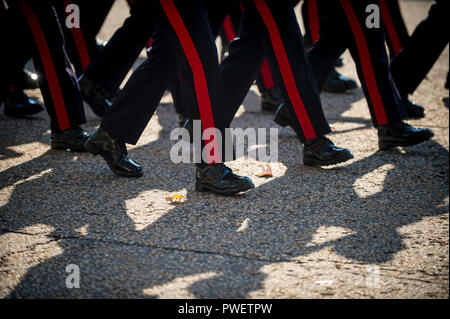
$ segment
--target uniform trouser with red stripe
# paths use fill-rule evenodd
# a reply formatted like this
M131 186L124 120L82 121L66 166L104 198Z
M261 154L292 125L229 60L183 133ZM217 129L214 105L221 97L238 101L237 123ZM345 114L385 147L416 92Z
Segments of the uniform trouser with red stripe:
M388 44L391 58L395 57L406 45L409 39L409 35L399 6L399 0L379 0L379 5L386 35L386 39Z
M320 9L319 4L317 0L304 0L302 7L302 15L305 29L305 33L304 37L306 46L309 48L319 39L320 35L320 23L322 11ZM294 1L296 2L296 4L299 0Z
M77 76L79 76L84 72L91 62L99 53L99 49L96 41L96 37L102 26L115 0L60 0L55 2L55 7L62 25L65 39L66 50L72 63L73 63ZM66 20L73 11L66 12L66 8L70 5L77 5L80 11L80 28L70 28L64 27Z
M382 28L367 28L365 22L367 17L366 8L373 1L365 0L318 0L324 11L324 17L321 22L320 37L308 55L309 59L314 70L320 89L324 86L337 58L348 48L356 64L359 77L372 115L373 123L376 127L400 121L405 115L403 106L398 92L392 80L389 68L389 61L385 46L384 32Z
M39 75L39 84L46 107L51 119L51 128L54 133L76 127L86 122L81 98L73 71L64 49L64 41L60 25L53 7L53 2L49 0L19 0L7 2L17 20L18 29L15 33L16 40L32 43L31 54L36 69ZM7 67L1 69L8 69L8 64L24 66L20 57L22 53L16 51L19 62L13 57L8 61L0 61ZM12 43L8 48L15 50L23 48Z
M294 127L301 141L305 142L326 134L331 131L323 112L319 93L313 71L306 57L302 36L291 0L246 0L241 2L245 7L243 19L241 25L240 37L231 43L229 50L229 56L222 62L221 69L229 102L232 107L230 121L246 96L266 57L267 58L276 83L282 93L283 98L294 121Z
M430 9L428 17L415 29L403 51L398 54L391 63L391 70L393 77L401 95L405 97L414 92L431 69L449 42L447 27L448 16L450 4L448 0L437 1Z
M225 148L225 130L228 108L223 82L220 72L216 45L209 24L205 8L201 1L163 0L151 2L146 0L139 1L135 0L136 10L146 21L152 16L155 33L153 46L146 62L135 71L111 109L105 117L101 126L114 137L123 142L135 145L160 101L169 83L178 73L181 77L183 94L188 110L187 115L198 114L202 122L202 130L215 128L221 132L222 140L219 135L204 142L207 145L217 143ZM207 163L222 162L216 153L208 157Z
M208 12L209 20L214 34L220 34L223 44L228 45L235 38L239 36L240 23L242 18L242 10L239 1L233 0L225 2L216 2L210 5ZM270 68L267 61L265 61L256 79L256 83L260 92L263 93L268 91L276 87Z

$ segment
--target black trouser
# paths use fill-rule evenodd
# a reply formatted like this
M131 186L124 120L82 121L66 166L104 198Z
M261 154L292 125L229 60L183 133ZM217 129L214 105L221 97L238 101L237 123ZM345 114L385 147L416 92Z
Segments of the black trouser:
M36 69L39 75L39 84L46 107L51 119L51 128L54 133L76 127L85 122L85 117L81 98L73 71L64 49L64 40L59 22L54 9L54 1L46 0L18 0L8 2L10 9L16 20L14 34L7 45L8 58L0 61L2 70L6 70L6 74L15 74L22 69L25 61L32 57ZM10 88L13 83L8 79L2 85L2 90Z
M6 10L3 1L0 1L0 42L5 49L2 53L1 69L4 74L0 77L0 105L4 100L10 91L11 92L17 84L23 82L23 67L30 57L32 47L28 41L18 41L17 30L22 27L14 16L13 12L10 10Z
M392 60L391 69L392 75L399 90L401 95L404 97L414 92L431 69L449 42L449 38L447 28L448 14L450 5L448 0L439 0L430 9L428 17L415 29L403 51L402 51Z
M202 1L164 0L151 2L146 0L135 0L136 16L142 21L149 21L150 16L153 20L153 29L155 33L152 49L146 62L135 71L111 109L105 117L101 126L115 138L124 143L136 144L151 117L154 113L170 81L179 73L182 83L183 96L186 101L187 114L193 116L197 113L202 122L202 131L215 128L221 132L222 139L218 136L206 140L204 145L209 145L211 141L225 147L225 131L228 107L218 61L217 50L207 17L207 13ZM225 157L219 158L220 154L214 153L206 159L208 163L221 162Z
M60 0L55 2L55 6L64 31L66 50L72 63L73 63L77 76L80 76L87 68L91 62L99 53L99 48L97 44L96 37L102 26L115 0ZM66 7L72 4L77 5L80 11L80 28L70 28L64 27L65 22L70 12L66 12Z
M242 9L238 1L229 1L226 5L219 2L219 5L211 5L208 14L210 23L214 34L219 34L222 41L222 45L228 48L229 44L235 37L239 36L239 32L242 15ZM266 60L261 70L256 79L256 83L261 94L262 94L276 87L274 81L270 68Z
M376 127L400 121L405 115L403 105L390 75L388 58L385 46L384 29L374 28L370 29L365 26L365 21L367 17L366 6L372 2L368 0L318 0L325 13L321 22L320 37L308 55L310 61L315 72L320 90L324 86L337 58L348 48L356 64L359 77L371 112L373 123Z
M386 39L389 47L390 53L391 59L401 52L406 45L409 39L409 35L399 6L399 0L379 0L379 4L383 23L386 34Z
M304 21L305 33L304 37L305 39L305 43L308 48L312 47L315 42L319 39L320 35L320 25L321 15L323 15L323 10L319 7L320 3L316 0L304 0L302 7L302 16ZM295 0L295 4L299 2L299 0Z
M276 84L281 90L283 98L294 120L294 128L302 142L308 141L331 132L330 128L324 116L315 77L305 54L302 36L291 0L246 0L241 2L244 6L244 14L240 31L240 37L230 44L228 57L223 61L221 68L228 98L232 109L230 113L230 123L235 113L240 106L258 73L265 59L268 59Z
M144 18L144 13L138 13L133 4L130 4L131 8L131 15L124 23L114 34L105 47L97 57L93 59L91 63L84 74L95 83L100 85L111 93L115 93L142 51L153 32L153 25L149 20Z

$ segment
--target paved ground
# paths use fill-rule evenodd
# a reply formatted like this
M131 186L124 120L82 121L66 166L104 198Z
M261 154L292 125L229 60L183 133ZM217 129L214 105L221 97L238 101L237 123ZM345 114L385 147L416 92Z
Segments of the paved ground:
M130 151L132 157L144 166L146 175L137 181L114 177L103 162L89 155L52 151L49 147L48 117L43 113L30 120L16 120L0 115L0 297L30 297L215 298L449 298L448 218L449 112L441 100L449 94L443 88L449 61L448 49L414 96L418 102L425 105L428 113L425 120L411 122L416 126L432 128L437 135L432 141L419 146L387 152L378 152L376 131L372 129L367 106L360 89L345 95L324 94L323 99L328 117L336 129L332 139L340 145L351 149L356 157L352 162L329 169L305 168L300 161L301 146L290 129L280 129L280 164L274 166L274 177L269 179L258 178L259 164L243 158L231 165L238 173L251 176L258 188L245 195L228 199L194 192L194 168L189 165L173 165L169 158L169 133L176 123L170 96L166 97L137 146ZM233 125L239 127L276 127L269 115L259 114L257 91L253 88ZM410 30L424 17L431 1L408 1L401 4L407 14ZM101 35L106 39L127 15L124 3L118 1ZM80 269L80 289L67 289L66 284L66 265L77 264ZM170 194L184 194L187 198L185 203L174 207L165 200ZM353 63L347 55L348 64L342 69L344 74L355 78ZM85 128L91 133L99 123L91 117Z

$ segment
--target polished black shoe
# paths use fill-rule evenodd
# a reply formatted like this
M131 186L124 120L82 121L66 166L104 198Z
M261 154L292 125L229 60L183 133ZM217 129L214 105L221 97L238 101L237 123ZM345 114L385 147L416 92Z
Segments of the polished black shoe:
M84 152L85 150L84 146L89 137L89 134L79 128L74 129L70 129L62 132L57 132L59 133L53 132L51 135L51 148L55 150L69 150L75 152Z
M353 156L349 150L336 147L328 138L323 136L315 139L311 141L305 143L304 148L304 164L307 166L327 166L334 165L345 162L353 158Z
M343 93L347 91L348 90L352 90L358 87L355 81L347 78L338 73L335 69L331 72L331 73L326 84L325 85L323 89L323 91L331 93Z
M120 176L136 178L143 176L142 168L132 160L127 157L128 155L125 143L121 143L111 137L105 130L100 127L96 133L89 138L85 145L86 151L94 155L94 156L101 155L107 163L112 172Z
M275 113L280 105L281 104L283 103L283 98L282 100L281 94L278 88L273 88L262 93L261 96L261 109L266 112Z
M26 118L27 116L36 114L44 110L44 107L38 102L33 99L28 97L23 91L14 91L4 100L4 111L5 115L17 118Z
M379 144L379 150L387 150L392 148L401 146L403 147L416 145L422 143L431 139L435 135L432 131L428 129L417 129L405 123L402 122L394 124L389 124L378 128Z
M81 94L84 100L91 108L95 114L101 118L106 114L111 107L113 102L112 103L113 96L105 89L99 85L96 84L89 79L83 75L78 81L79 86Z
M220 195L226 196L230 196L238 193L245 192L256 187L249 178L235 175L232 170L223 164L214 164L212 165L204 165L204 167L197 167L196 178L196 190L200 192L209 192Z
M425 117L425 111L424 107L421 106L406 98L402 100L405 107L407 114L407 119L421 119Z

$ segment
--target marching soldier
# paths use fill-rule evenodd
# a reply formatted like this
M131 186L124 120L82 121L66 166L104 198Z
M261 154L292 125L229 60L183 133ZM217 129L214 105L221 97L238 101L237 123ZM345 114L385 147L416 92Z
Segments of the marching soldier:
M376 28L369 29L365 26L366 14L366 7L372 2L368 1L344 0L319 0L326 13L322 21L320 31L320 38L308 55L314 70L320 89L324 86L330 71L333 67L337 58L348 48L356 63L357 69L370 110L374 126L378 128L379 142L380 149L387 149L397 146L409 146L418 144L433 138L433 133L427 129L415 129L402 121L407 115L400 97L391 78L389 67L389 62L384 44L383 30ZM276 116L276 121L285 126L290 123L289 117L285 109L281 107Z
M225 195L230 195L255 188L250 179L237 176L224 164L226 144L225 132L228 108L223 82L220 72L217 51L208 20L205 7L202 1L166 0L135 0L133 8L143 23L152 23L155 34L149 57L134 73L108 113L104 117L99 130L86 142L86 149L94 155L100 154L106 161L113 172L121 176L130 177L140 177L143 173L141 167L127 157L126 143L135 144L155 111L170 81L179 73L183 84L183 96L186 101L187 113L191 118L201 119L202 132L209 133L203 145L205 150L210 146L211 152L206 151L202 163L197 165L196 190Z
M414 92L426 76L449 43L449 38L446 31L447 17L449 10L449 1L443 0L436 0L430 9L428 17L418 25L404 47L394 58L391 64L391 73L401 96L405 99ZM447 81L447 89L448 87L448 79Z
M17 68L12 74L8 74L5 79L1 79L0 87L2 88L2 92L0 94L0 104L4 102L4 111L5 115L19 118L23 118L40 112L43 110L43 106L38 102L28 97L23 90L25 89L27 85L32 85L32 88L36 88L36 81L30 79L28 75L18 63ZM0 1L0 41L6 44L10 42L10 39L15 37L10 28L15 23L10 11L7 10L3 1ZM24 65L30 55L24 54L22 59ZM12 84L8 89L8 84L2 84L7 81Z
M320 6L320 2L316 0L304 0L302 8L302 15L305 27L305 43L309 49L313 46L320 36L320 22L323 12ZM342 75L334 68L333 68L323 89L324 92L339 93L343 93L349 90L357 89L357 85L355 81L347 78ZM299 3L301 0L294 0L295 4ZM338 58L336 65L340 62L342 58Z
M47 111L51 119L51 148L56 149L68 149L74 151L84 151L84 144L89 136L79 126L85 122L85 117L80 96L75 77L65 54L61 27L55 13L53 0L19 0L15 1L11 0L7 2L10 9L16 19L17 26L15 35L8 44L8 57L1 60L2 65L1 69L6 70L5 74L14 74L23 67L24 62L20 54L31 50L34 64L39 76L39 84ZM12 85L7 80L0 90L4 90ZM33 46L24 48L22 47L30 44Z

